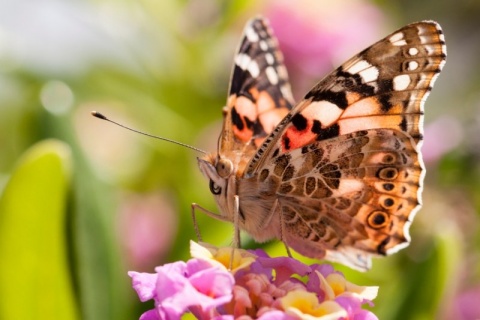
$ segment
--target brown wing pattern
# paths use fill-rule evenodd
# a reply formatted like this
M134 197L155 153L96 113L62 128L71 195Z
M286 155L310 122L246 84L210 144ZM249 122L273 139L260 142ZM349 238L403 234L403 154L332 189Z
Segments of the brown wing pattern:
M282 152L288 152L317 141L324 140L361 130L367 130L377 128L388 128L405 132L418 145L422 138L423 104L445 62L446 56L446 48L443 33L439 25L432 21L424 21L405 26L360 53L348 61L318 83L279 125L265 141L248 165L245 175L250 176L259 170L264 160L261 155Z
M397 250L409 241L408 228L412 218L419 205L418 195L422 173L422 165L415 148L413 140L401 131L384 129L373 129L360 131L313 143L293 151L270 158L255 179L261 191L265 185L275 190L275 196L278 201L277 215L281 213L285 231L284 240L287 245L304 255L316 258L326 258L362 269L369 268L369 255L384 255ZM252 203L244 203L245 206L254 206L257 201L253 199Z

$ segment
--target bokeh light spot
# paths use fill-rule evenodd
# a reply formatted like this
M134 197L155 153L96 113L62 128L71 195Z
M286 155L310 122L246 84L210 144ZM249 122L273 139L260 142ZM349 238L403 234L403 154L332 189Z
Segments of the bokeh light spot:
M46 110L53 114L58 115L64 114L72 107L74 100L74 96L72 91L68 85L61 81L53 80L46 83L42 88L40 94L40 99L43 106Z

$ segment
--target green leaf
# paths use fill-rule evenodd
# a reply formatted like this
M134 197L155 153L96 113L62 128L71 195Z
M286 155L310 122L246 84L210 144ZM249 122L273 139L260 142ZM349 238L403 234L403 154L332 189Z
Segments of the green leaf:
M55 140L45 140L31 147L18 162L0 200L0 252L1 256L0 269L0 319L79 319L79 314L75 299L67 251L66 230L67 197L69 190L71 171L71 155L70 148L62 142Z

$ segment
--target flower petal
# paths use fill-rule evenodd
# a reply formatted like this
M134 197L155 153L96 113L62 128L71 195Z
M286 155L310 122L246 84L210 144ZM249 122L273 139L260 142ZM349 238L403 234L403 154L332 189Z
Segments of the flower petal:
M295 320L298 318L293 316L292 316L282 311L278 310L273 310L265 313L257 319L260 320Z
M157 311L158 310L152 309L145 312L140 316L139 320L160 320L162 319L159 315Z
M139 297L140 301L144 302L154 298L155 296L155 291L157 278L157 274L144 273L140 273L133 271L129 271L128 274L132 279L132 285L134 289Z
M297 274L301 276L304 276L310 272L311 272L311 268L303 263L299 261L289 257L279 257L275 258L258 258L257 260L263 267L267 268L271 268L275 270L275 283L281 283L285 281L290 278L293 274Z
M232 294L232 290L234 283L234 279L232 275L224 270L219 268L212 268L195 273L189 279L190 283L201 293L211 298L216 299L221 299L224 303L230 301Z
M324 300L333 300L335 297L335 293L333 289L322 274L320 272L316 271L315 272L315 276L316 274L319 280L320 286L319 288L324 295Z
M247 267L255 261L257 257L256 255L245 250L230 247L218 248L209 244L204 243L198 244L193 241L190 241L190 250L192 257L208 261L213 265L221 266L226 269L232 268L232 274L239 270Z
M333 291L335 296L337 296L341 294L346 291L346 286L347 282L345 278L341 275L337 273L331 273L324 279L326 280Z
M377 297L379 288L378 286L359 286L354 284L347 281L346 284L346 291L352 292L358 294L363 298L369 300L373 300Z
M296 316L301 319L314 320L312 319L332 320L347 316L347 311L340 305L334 301L326 301L319 303L315 293L303 291L293 291L288 293L285 297L281 298L282 304L283 307L288 314Z

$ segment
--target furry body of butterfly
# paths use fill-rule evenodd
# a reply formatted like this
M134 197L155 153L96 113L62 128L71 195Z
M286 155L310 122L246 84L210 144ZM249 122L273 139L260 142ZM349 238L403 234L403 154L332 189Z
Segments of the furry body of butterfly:
M392 254L409 244L409 227L421 204L421 192L425 172L420 151L423 135L423 104L446 60L446 48L442 30L435 21L423 21L405 26L356 55L315 85L298 104L294 104L287 73L277 42L265 19L257 18L247 23L234 64L227 105L224 109L224 121L217 152L198 159L200 170L210 182L210 187L220 210L219 215L209 213L212 217L231 222L260 242L276 238L305 256L339 262L356 269L365 270L371 267L371 256Z

